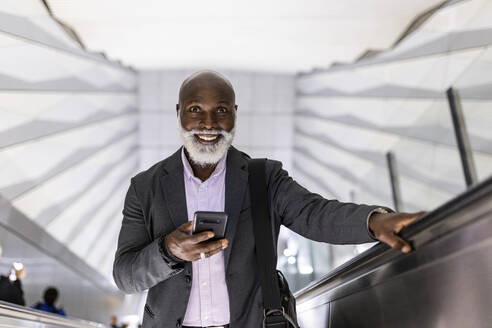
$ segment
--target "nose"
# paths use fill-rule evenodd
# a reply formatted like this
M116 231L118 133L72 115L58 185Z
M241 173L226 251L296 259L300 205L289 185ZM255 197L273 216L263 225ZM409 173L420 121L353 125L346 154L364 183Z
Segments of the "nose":
M200 128L203 129L217 129L217 123L216 118L214 113L208 112L209 113L204 113L200 122Z

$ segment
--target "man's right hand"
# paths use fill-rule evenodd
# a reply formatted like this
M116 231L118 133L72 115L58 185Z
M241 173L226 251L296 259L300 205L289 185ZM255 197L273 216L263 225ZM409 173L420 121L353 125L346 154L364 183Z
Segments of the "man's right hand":
M186 261L194 261L200 259L200 253L204 253L207 258L225 249L228 245L228 241L226 238L215 241L204 242L214 237L214 233L207 231L192 235L191 233L193 222L191 221L182 225L177 229L165 237L165 241L167 249L173 256Z

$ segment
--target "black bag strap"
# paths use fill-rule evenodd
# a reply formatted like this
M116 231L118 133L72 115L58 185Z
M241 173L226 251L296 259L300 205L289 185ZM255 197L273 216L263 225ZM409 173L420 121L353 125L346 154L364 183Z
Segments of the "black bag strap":
M265 168L266 166L266 159L251 159L249 162L249 182L251 210L253 221L253 228L255 241L256 257L263 297L263 305L266 310L278 309L282 309L281 305L280 292L277 278L276 267L276 260L272 229L268 206L268 199Z

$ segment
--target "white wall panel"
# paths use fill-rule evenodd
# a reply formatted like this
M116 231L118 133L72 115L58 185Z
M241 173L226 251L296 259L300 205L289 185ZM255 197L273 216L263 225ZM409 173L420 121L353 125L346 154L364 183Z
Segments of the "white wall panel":
M309 153L314 154L319 158L326 162L343 167L350 163L350 170L354 176L360 179L366 175L371 170L375 163L344 150L338 149L315 138L309 138L302 135L297 135L295 139L295 145L296 149L307 150Z
M95 187L96 181L99 181L100 176L107 174L107 169L112 169L106 164L116 165L118 161L124 161L127 159L121 157L129 151L133 151L136 146L136 141L131 139L114 147L108 148L85 161L80 164L69 169L23 194L13 201L14 206L21 208L30 217L41 224L50 221L53 217L49 218L51 210L55 207L60 206L66 206L67 201L71 204L88 190ZM49 202L45 201L48 197Z
M72 235L78 222L93 221L92 217L99 215L99 209L98 204L102 204L106 205L111 197L116 196L124 196L126 191L122 194L115 193L115 189L121 184L128 186L129 177L135 169L135 163L138 158L138 153L134 151L125 156L125 160L120 160L119 163L115 163L112 169L100 178L97 182L86 187L83 194L68 205L64 211L50 221L46 226L47 230L54 235L65 244L70 244L73 240ZM116 216L121 219L119 212Z
M239 148L248 147L252 144L253 135L251 132L253 128L254 122L253 124L254 116L247 112L242 108L237 110L236 129L236 135L234 140L233 145Z
M75 156L74 153L92 149L96 151L99 147L103 147L109 142L115 142L114 136L121 136L122 133L129 133L136 128L136 116L133 115L125 117L119 117L113 120L109 120L96 125L91 125L78 129L70 130L60 134L57 134L40 139L36 139L9 147L0 150L0 177L0 189L32 179L36 179L56 168L71 156ZM81 141L85 142L80 145L77 143ZM136 136L134 133L133 137L135 141Z
M139 148L139 170L145 170L173 154L177 151L177 147L173 146L169 147L164 146L160 146L155 148L153 147L146 147L142 149L142 147Z
M113 184L112 188L107 190L107 195L104 204L98 210L90 221L83 225L81 231L71 240L65 241L73 252L84 258L91 249L96 246L96 242L102 238L112 239L114 235L114 230L106 236L108 225L115 220L121 219L121 213L125 195L129 184L126 180L125 182ZM111 173L116 181L120 181L125 178L129 178L129 172L135 169L137 161L136 154L128 159L117 172ZM99 249L99 252L105 252L105 249ZM99 192L104 193L106 191L102 190Z
M139 136L140 140L140 144L150 147L167 146L174 146L180 143L180 140L177 128L177 120L175 112L144 112L140 113Z
M3 255L26 264L28 273L24 281L27 305L32 305L40 299L42 290L50 283L60 288L63 305L70 316L105 322L121 296L114 295L111 273L85 258L87 251L98 240L114 240L114 227L106 236L105 226L121 220L121 209L129 178L136 173L138 162L138 126L136 90L136 75L133 70L82 49L48 13L41 0L5 0L0 8L0 196L8 202L1 206L12 206L21 213L26 222L35 222L39 233L31 235L26 231L16 231L26 242L40 248L40 252L46 252L40 244L46 243L52 246L44 256L49 259L51 268L32 262L28 255L35 252L16 253L13 245L3 245L8 252ZM92 257L107 256L106 250L99 248L92 249ZM64 279L80 282L72 284ZM13 216L15 211L4 211ZM5 222L17 219L7 217ZM10 239L3 236L2 243Z

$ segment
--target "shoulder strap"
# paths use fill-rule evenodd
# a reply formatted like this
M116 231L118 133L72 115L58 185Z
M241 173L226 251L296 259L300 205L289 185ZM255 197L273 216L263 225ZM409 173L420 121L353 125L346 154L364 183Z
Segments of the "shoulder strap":
M281 309L280 294L276 273L276 264L274 250L274 246L271 222L269 216L267 186L266 181L266 159L251 159L249 162L249 184L251 208L253 223L257 264L263 297L263 304L265 309Z

